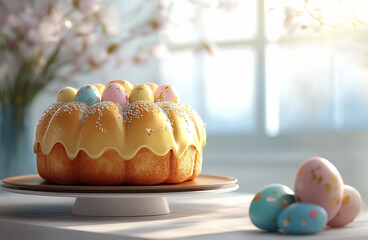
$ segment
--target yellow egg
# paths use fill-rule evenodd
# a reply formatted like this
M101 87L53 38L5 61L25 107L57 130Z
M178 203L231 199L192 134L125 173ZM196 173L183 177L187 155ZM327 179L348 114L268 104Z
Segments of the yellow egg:
M155 92L158 87L158 85L154 83L146 83L151 89L153 93Z
M129 97L129 102L131 103L140 100L145 100L150 102L154 102L154 96L152 91L148 84L142 84L133 88L133 89Z
M121 84L125 89L129 96L131 93L133 88L134 88L133 84L128 81L124 80L123 80Z
M57 102L70 102L74 101L75 96L78 90L74 88L70 87L66 87L62 89L58 92L57 98Z
M101 96L102 96L103 92L105 88L106 87L102 84L98 83L97 84L93 84L93 86L95 86L98 90Z
M114 81L110 81L106 86L112 83L117 83L124 87L125 90L128 95L130 95L132 91L133 87L134 89L133 83L132 85L129 81L123 80L112 80Z

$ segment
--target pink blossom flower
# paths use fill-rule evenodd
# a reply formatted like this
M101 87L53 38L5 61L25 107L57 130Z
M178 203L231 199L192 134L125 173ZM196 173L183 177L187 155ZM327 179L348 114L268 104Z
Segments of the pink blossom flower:
M15 14L9 14L7 18L6 25L8 27L13 30L16 30L20 25L19 17L18 19Z

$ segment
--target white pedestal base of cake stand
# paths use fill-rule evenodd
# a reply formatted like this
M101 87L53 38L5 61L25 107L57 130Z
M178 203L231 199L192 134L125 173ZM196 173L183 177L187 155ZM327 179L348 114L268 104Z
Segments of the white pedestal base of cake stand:
M38 174L33 175L28 175L16 176L3 179L3 184L1 188L6 191L23 194L62 197L72 197L76 198L72 212L74 215L91 216L143 216L169 214L170 210L168 202L166 198L174 196L184 196L223 193L238 190L237 179L230 177L218 175L208 175L204 174L200 175L194 180L180 184L166 185L138 186L90 186L68 185L59 185L45 182Z
M179 192L151 193L83 193L61 192L52 192L28 190L17 188L5 184L0 187L6 191L23 194L47 196L66 197L76 197L72 213L75 215L88 216L123 216L127 217L169 214L170 210L166 197L175 196L202 195L207 194L223 193L237 190L239 186L236 184L229 184L216 189Z
M91 198L77 197L74 204L73 213L74 215L93 216L137 216L158 215L169 214L170 212L169 205L167 201L166 197L152 197L130 198Z

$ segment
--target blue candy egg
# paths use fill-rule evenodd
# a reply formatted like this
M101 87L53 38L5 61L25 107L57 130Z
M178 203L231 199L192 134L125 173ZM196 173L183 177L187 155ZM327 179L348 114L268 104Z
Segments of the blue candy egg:
M95 86L91 85L87 85L79 89L76 95L74 100L78 102L82 102L87 104L89 106L101 102L101 96L98 89Z
M257 227L261 229L272 231L278 230L277 220L280 213L287 207L291 204L295 202L294 193L290 188L284 185L280 184L272 184L263 188L260 192L256 194L252 201L250 205L249 212L249 216L253 224Z
M284 232L288 234L314 234L322 230L327 222L327 213L324 208L320 207L319 205L308 203L294 203L285 209L279 216L277 222L280 229Z

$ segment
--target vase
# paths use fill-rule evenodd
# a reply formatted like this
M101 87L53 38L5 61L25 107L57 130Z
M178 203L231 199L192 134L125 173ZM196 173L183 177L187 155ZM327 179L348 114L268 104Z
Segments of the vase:
M30 106L0 105L0 179L6 177L36 172L36 164L35 155L32 150L33 138L33 128L30 116Z

